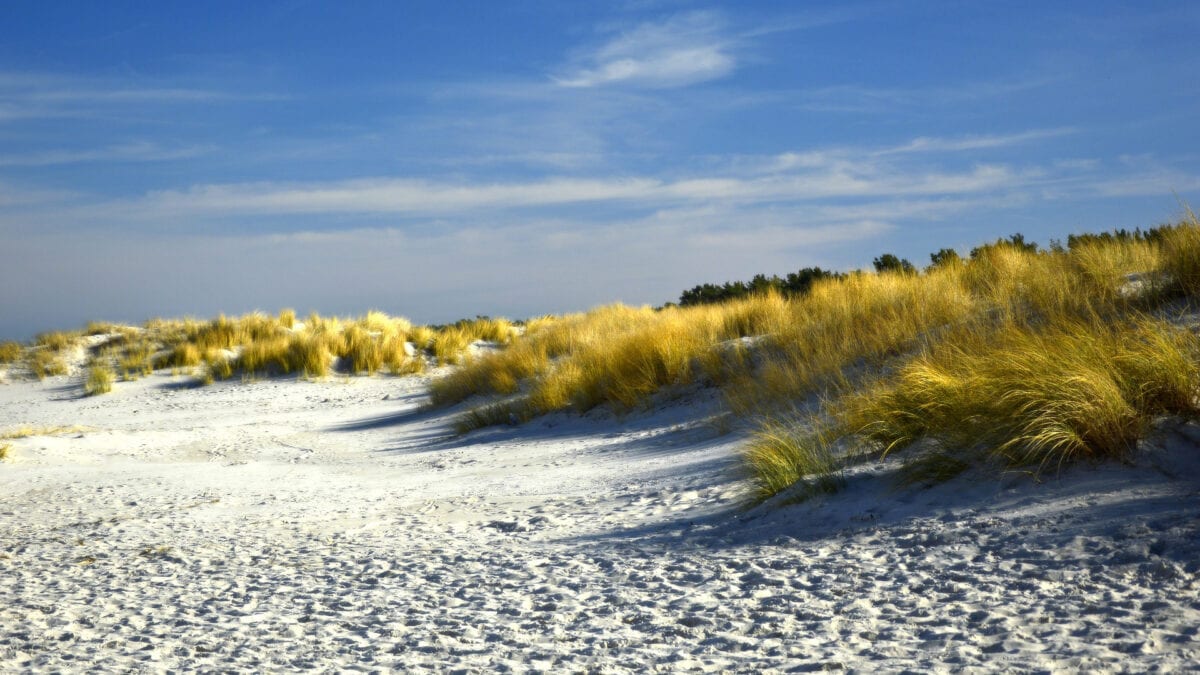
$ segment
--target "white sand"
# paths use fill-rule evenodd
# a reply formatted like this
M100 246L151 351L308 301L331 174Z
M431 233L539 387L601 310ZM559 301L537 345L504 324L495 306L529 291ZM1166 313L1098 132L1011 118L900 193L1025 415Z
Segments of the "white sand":
M716 408L706 391L633 417L563 416L452 438L449 413L421 413L422 379L358 378L317 383L283 380L185 389L180 379L157 375L97 398L78 398L78 379L0 385L0 431L16 425L83 425L89 431L14 440L13 458L0 465L0 671L320 670L559 671L637 672L858 670L1176 671L1200 665L1200 455L1191 426L1168 431L1131 466L1078 467L1038 485L1023 477L964 477L935 489L890 492L878 465L857 470L846 493L785 509L739 511L736 454L743 438L705 420Z

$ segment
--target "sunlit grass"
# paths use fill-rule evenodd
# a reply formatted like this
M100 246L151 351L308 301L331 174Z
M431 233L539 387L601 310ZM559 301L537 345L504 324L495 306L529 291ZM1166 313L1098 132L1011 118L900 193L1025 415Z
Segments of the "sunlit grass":
M84 390L87 395L92 396L111 392L115 376L107 358L94 358L88 365L86 378L84 384Z
M792 491L793 501L800 501L816 495L836 492L845 483L842 471L843 458L831 445L833 439L828 431L794 419L768 419L755 431L745 454L745 461L751 473L756 498L768 498L786 490Z
M969 453L981 453L1002 461L1007 466L1057 467L1079 458L1123 458L1129 454L1157 415L1195 415L1200 384L1200 343L1194 335L1161 320L1142 317L1120 322L1068 320L1040 330L1010 326L996 333L967 335L942 344L904 365L893 378L844 399L839 405L843 430L873 442L884 455L926 439L943 453L969 458Z
M118 360L118 365L123 379L127 381L136 380L153 372L153 358L155 350L150 342L142 340L135 343L127 344Z
M30 352L29 365L31 371L37 379L43 380L47 377L67 374L68 367L65 361L59 353L43 347L37 348Z
M47 332L38 334L34 340L34 345L45 348L52 351L61 351L75 344L81 335L79 332L59 331Z
M0 365L6 365L17 361L21 356L23 352L23 348L20 343L13 341L0 342Z
M1162 243L1162 268L1171 284L1180 292L1191 297L1200 297L1200 225L1194 213L1188 210L1188 222L1167 230Z
M459 431L521 422L558 409L585 411L600 404L622 411L641 405L664 389L700 382L721 387L730 410L761 421L746 458L761 498L796 485L799 494L834 488L835 450L871 449L885 456L912 447L903 479L923 483L946 480L976 465L1043 469L1085 458L1121 458L1134 447L1156 415L1194 415L1198 385L1197 352L1192 335L1148 314L1173 297L1200 294L1200 225L1186 223L1156 232L1154 236L1080 240L1077 245L1037 251L1015 239L978 247L969 258L941 254L942 263L921 274L855 274L815 281L807 294L786 298L768 294L723 304L657 310L612 306L565 317L543 317L525 322L525 334L505 350L472 360L431 383L432 403L446 406L478 395L484 398L459 418ZM825 415L800 425L782 414L814 396L830 401ZM441 335L443 342L466 341L464 334Z
M87 427L75 425L71 426L39 426L25 425L16 427L9 428L0 432L0 440L11 440L39 436L49 436L84 432L91 430Z

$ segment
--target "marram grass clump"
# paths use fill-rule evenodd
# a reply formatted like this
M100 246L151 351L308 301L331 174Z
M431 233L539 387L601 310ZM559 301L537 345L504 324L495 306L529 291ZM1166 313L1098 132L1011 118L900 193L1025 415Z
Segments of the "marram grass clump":
M751 473L756 498L765 499L786 491L790 492L791 502L801 501L817 495L834 493L844 485L843 469L844 457L833 446L833 433L794 418L768 419L755 431L745 454L745 462Z
M86 331L43 333L28 347L15 343L0 343L0 363L20 361L39 379L69 373L68 359L76 358L85 344L93 355L102 355L109 360L109 370L129 382L167 368L174 375L191 374L204 384L240 376L245 379L294 374L315 380L334 373L374 375L384 371L399 376L423 373L432 358L447 363L464 361L473 342L482 338L507 345L520 331L505 319L478 318L443 327L413 326L409 320L373 310L358 318L322 316L313 312L301 322L293 310L284 310L275 315L256 312L237 317L220 315L210 320L154 318L139 328L92 321Z
M875 444L884 455L928 438L942 451L982 452L1015 467L1059 466L1079 458L1124 458L1146 433L1153 418L1164 415L1191 416L1197 412L1196 396L1200 390L1200 342L1193 334L1162 320L1139 316L1122 322L1069 320L1040 330L1010 326L989 336L969 335L943 344L905 364L892 379L844 401L844 426Z
M107 358L96 358L89 363L83 389L87 395L92 396L111 392L115 376Z
M23 349L20 343L13 341L0 342L0 365L7 365L15 362L22 356Z
M1200 337L1165 320L1139 315L1120 320L1062 320L1043 328L1010 325L991 333L963 331L919 354L870 385L848 392L828 404L825 416L809 424L826 424L829 430L819 435L780 431L774 422L765 426L745 457L760 499L823 475L808 459L834 444L887 457L895 455L906 464L899 477L906 482L932 483L948 479L975 465L1027 470L1035 474L1080 460L1126 459L1149 432L1155 420L1164 416L1197 417L1200 407Z

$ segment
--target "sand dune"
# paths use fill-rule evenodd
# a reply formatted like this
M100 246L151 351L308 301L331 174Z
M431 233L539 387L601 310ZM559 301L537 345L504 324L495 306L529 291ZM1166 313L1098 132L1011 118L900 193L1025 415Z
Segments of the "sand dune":
M1195 427L1167 425L1131 466L1080 466L1042 479L965 476L934 489L892 490L881 465L855 468L844 493L796 506L743 510L735 460L745 438L713 422L717 402L703 389L630 417L553 415L531 423L453 437L450 411L421 411L425 379L364 378L226 383L193 390L162 374L123 385L108 397L78 398L78 383L63 377L0 385L0 418L5 424L84 429L17 439L0 474L0 670L363 670L427 668L440 671L759 672L944 670L1089 671L1182 670L1200 664L1200 458Z

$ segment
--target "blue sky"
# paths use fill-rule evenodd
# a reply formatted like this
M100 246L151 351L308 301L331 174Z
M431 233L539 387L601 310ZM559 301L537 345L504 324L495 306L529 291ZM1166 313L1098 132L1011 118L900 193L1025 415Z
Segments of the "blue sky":
M0 338L27 338L38 330L78 326L90 319L125 320L279 309L358 315L373 307L428 323L485 313L516 318L616 302L661 304L690 286L814 266L861 268L886 251L923 263L943 245L962 249L1018 231L1042 243L1074 232L1154 225L1179 218L1182 202L1200 204L1199 4L1192 2L651 2L505 2L7 3L0 11Z

